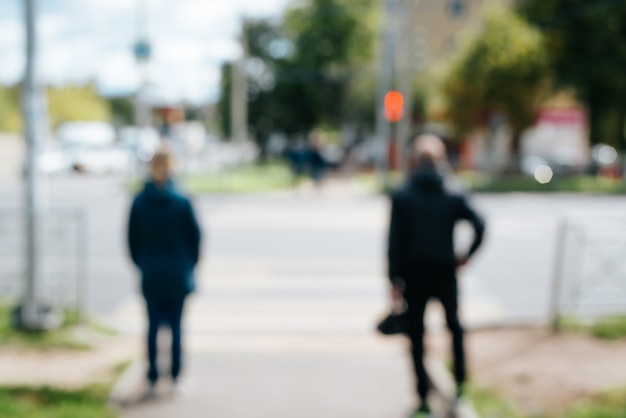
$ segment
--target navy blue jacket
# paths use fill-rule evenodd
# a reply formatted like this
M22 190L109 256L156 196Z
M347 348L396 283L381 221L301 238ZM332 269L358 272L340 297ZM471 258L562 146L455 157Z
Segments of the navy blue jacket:
M137 195L133 202L130 214L128 230L128 243L132 261L139 269L142 276L141 286L144 297L167 298L180 298L192 292L195 287L193 272L199 259L201 234L190 200L175 190L173 183L170 181L160 188L152 182L147 182L142 192Z
M463 220L470 221L475 233L474 239L465 257L471 257L482 243L485 226L480 216L472 209L463 195L450 192L444 185L442 176L432 167L425 167L412 175L406 187L392 195L392 206L388 242L388 275L391 280L400 279L407 280L423 267L430 266L455 267L457 260L454 245L454 228L457 222Z

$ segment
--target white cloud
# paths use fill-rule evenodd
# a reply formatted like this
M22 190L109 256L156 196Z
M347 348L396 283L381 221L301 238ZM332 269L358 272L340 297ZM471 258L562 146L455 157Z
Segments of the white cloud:
M129 51L120 51L104 57L100 60L96 75L99 87L104 91L117 93L134 91L138 85L139 81L137 66L134 58Z
M24 32L22 24L16 20L0 20L0 47L15 47L23 44L24 40Z
M242 16L277 16L290 0L42 0L39 4L39 68L44 81L59 84L82 82L96 78L103 91L129 92L134 90L138 83L137 68L130 51L137 35L137 10L144 10L147 33L153 45L153 56L150 66L151 77L163 95L171 99L205 100L216 96L219 84L219 67L221 62L235 58L242 53L236 38ZM21 78L24 64L24 40L21 0L0 0L3 17L0 23L0 83L13 83Z
M233 60L241 56L242 52L242 47L240 43L234 39L215 39L217 40L207 42L208 58L216 62L227 60Z
M22 54L0 50L0 57L2 57L2 65L0 65L0 83L10 85L15 83L19 80L24 68L24 56Z
M229 2L225 2L214 3L205 1L187 0L178 4L175 11L177 18L184 23L186 28L192 28L196 30L206 31L213 28L218 28L226 21L231 21L237 19L239 11L235 4Z
M157 62L163 62L165 63L174 62L182 64L189 64L194 65L202 62L207 54L207 48L202 42L192 39L172 39L155 45L154 48L154 60Z

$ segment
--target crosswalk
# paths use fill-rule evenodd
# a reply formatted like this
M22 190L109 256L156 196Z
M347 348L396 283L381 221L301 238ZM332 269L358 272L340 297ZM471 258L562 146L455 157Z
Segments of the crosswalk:
M376 323L388 310L387 284L382 276L345 277L337 276L301 277L270 276L264 275L273 270L269 262L255 275L244 261L237 263L215 260L199 282L200 291L190 299L185 320L185 331L198 349L218 349L225 346L232 348L243 346L250 348L254 346L267 349L281 341L287 346L293 348L298 346L311 347L311 340L321 342L314 347L322 346L376 348L379 341L374 331ZM503 308L480 288L480 282L472 277L463 277L465 299L462 305L462 315L469 325L501 318L504 314ZM145 314L141 299L137 297L122 305L114 314L114 319L124 331L139 334L145 330ZM439 328L445 326L443 315L438 305L432 304L427 315L428 327Z

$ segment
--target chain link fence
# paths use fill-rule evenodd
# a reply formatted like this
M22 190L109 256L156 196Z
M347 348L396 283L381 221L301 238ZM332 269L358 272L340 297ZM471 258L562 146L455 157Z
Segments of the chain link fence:
M605 218L599 216L593 219L569 219L560 225L558 234L557 251L552 294L552 318L554 325L558 328L559 318L570 316L591 320L601 317L626 314L626 218Z
M87 227L85 213L80 210L55 209L45 212L41 219L41 277L37 287L41 301L59 307L75 308L79 312L85 312L87 275ZM22 209L0 208L0 298L9 303L17 302L22 298L26 281L25 273L26 253L26 216Z

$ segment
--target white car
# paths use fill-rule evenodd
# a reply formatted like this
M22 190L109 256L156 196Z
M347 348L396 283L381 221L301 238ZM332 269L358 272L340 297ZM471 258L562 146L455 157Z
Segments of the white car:
M151 127L146 127L139 129L133 126L124 126L119 131L119 142L133 154L139 161L144 162L150 161L161 145L161 140L158 131Z
M61 125L57 131L57 138L64 152L71 162L71 166L77 171L101 174L108 173L124 173L130 171L133 166L133 159L130 152L117 144L115 131L110 124L99 122L69 122Z

